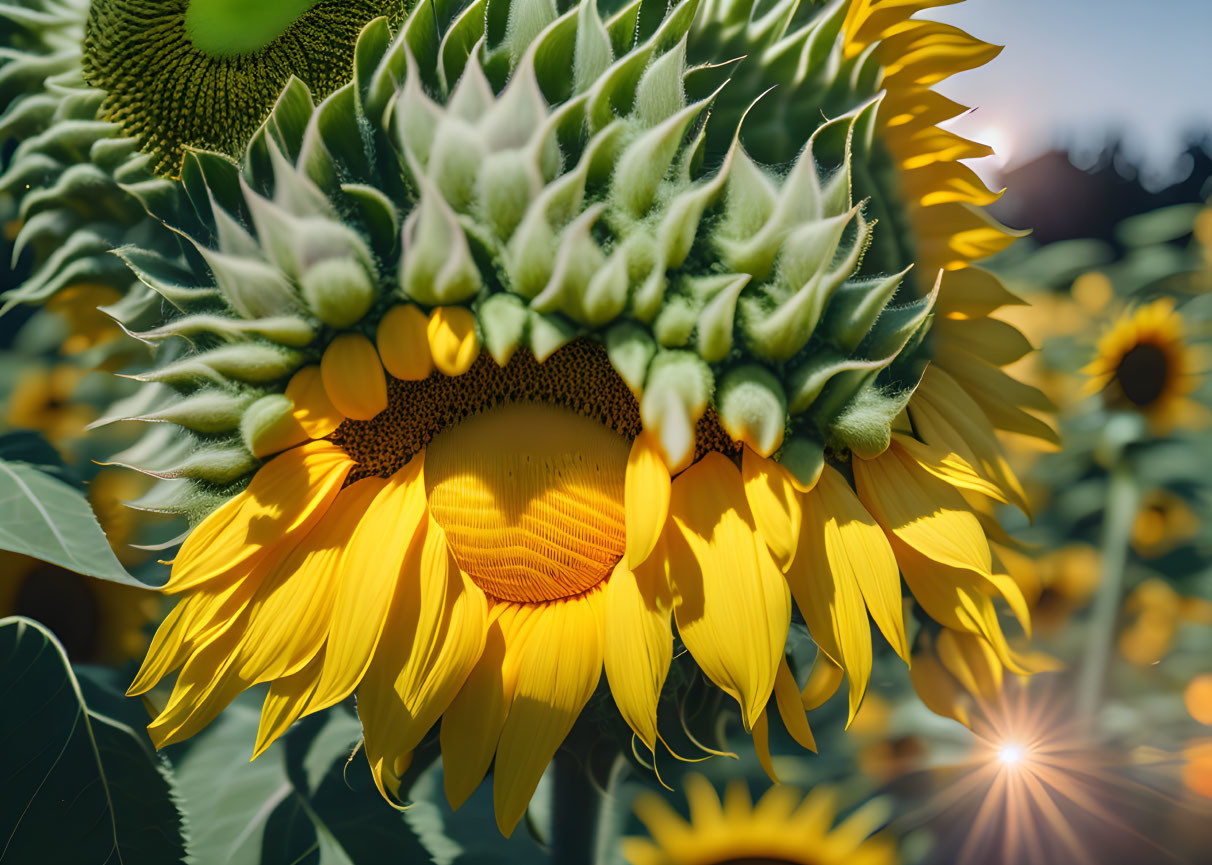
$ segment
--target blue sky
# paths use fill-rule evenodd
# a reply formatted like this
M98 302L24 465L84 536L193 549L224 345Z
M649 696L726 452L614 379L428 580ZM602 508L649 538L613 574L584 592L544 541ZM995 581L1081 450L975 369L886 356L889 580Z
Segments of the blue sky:
M1194 128L1212 129L1212 0L968 0L957 5L933 10L925 16L952 23L989 42L1007 46L1000 56L984 68L959 75L939 87L941 91L976 110L955 123L956 130L996 145L1011 163L1028 158L1057 141L1089 146L1102 140L1109 129L1123 130L1130 144L1160 173L1170 169L1182 132Z

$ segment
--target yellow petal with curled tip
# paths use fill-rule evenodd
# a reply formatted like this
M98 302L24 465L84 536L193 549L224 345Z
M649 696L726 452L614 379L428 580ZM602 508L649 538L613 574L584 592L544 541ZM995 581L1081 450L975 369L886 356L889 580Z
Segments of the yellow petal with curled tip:
M654 751L657 740L657 704L672 658L671 596L662 561L654 557L633 572L620 562L605 585L604 665L612 696L624 719L650 751Z
M440 736L443 764L444 788L449 802L454 809L460 807L481 783L493 759L514 693L521 654L535 623L535 605L498 604L491 612L485 643L480 659L442 717Z
M375 347L364 335L356 333L345 333L336 337L327 347L321 360L321 371L325 392L336 410L353 420L371 420L387 407L386 377Z
M831 530L827 535L826 554L831 568L848 570L853 574L871 616L890 645L903 660L909 660L909 649L904 624L900 573L896 559L883 531L867 511L844 478L833 467L826 467L815 490L823 512L830 515L836 527L836 535Z
M426 515L423 473L424 455L422 450L391 477L369 505L339 563L339 579L328 636L325 667L308 712L316 711L335 704L352 693L365 672L380 638L406 555L423 538L422 529Z
M346 419L331 402L325 389L320 366L314 364L303 368L294 374L287 386L285 394L294 406L293 415L311 439L321 439L332 433Z
M931 652L925 651L914 655L910 674L911 682L919 697L929 710L941 716L953 718L966 726L971 726L968 704L969 700L958 684L947 672Z
M746 499L740 473L728 458L717 452L709 453L674 480L670 512L679 531L669 533L670 576L674 583L674 612L680 636L706 676L740 703L745 729L750 729L771 696L790 621L790 599L787 585L765 545L760 541Z
M779 713L785 727L794 740L803 747L815 753L817 749L813 735L806 716L806 710L797 685L785 657L780 663L776 679L774 692Z
M475 317L471 311L462 307L437 307L431 312L427 326L427 337L432 358L439 371L448 376L460 376L468 370L479 355L480 345L475 328Z
M845 517L829 510L829 504L838 499L831 474L836 471L828 467L815 488L803 496L804 519L799 548L794 561L786 576L797 605L817 646L845 670L849 683L849 720L853 720L864 695L870 676L872 661L871 637L867 611L855 571L854 551L846 548L849 539L840 528Z
M270 684L262 708L252 759L256 759L301 716L318 683L323 664L324 656L322 649L306 666L292 675L277 679Z
M386 370L395 378L407 381L421 381L431 374L434 365L431 357L427 332L428 319L418 307L410 304L402 304L394 307L387 312L378 325L376 339L379 355Z
M806 710L810 711L824 704L837 690L842 680L844 672L840 666L823 651L819 649L805 686L801 692L801 700Z
M536 607L534 628L519 657L517 678L508 714L500 736L494 768L494 803L498 827L507 838L521 819L550 760L598 685L602 671L602 637L604 613L604 593L600 590Z
M1003 668L991 646L980 636L943 629L937 639L937 654L945 669L972 695L987 701L995 700L1000 692L1003 679Z
M240 565L261 558L326 511L354 463L341 448L325 440L308 443L279 455L258 470L247 489L235 496L213 512L189 534L174 561L170 578L163 591L173 593L194 587L216 578L237 573Z
M640 433L633 442L628 458L625 480L624 500L626 513L627 564L633 569L638 567L647 559L654 549L667 521L671 491L670 472L656 437L646 429Z
M420 555L407 558L380 644L357 692L357 709L364 729L366 755L380 791L387 799L398 790L401 779L395 768L400 758L413 750L445 710L482 654L487 626L487 604L483 593L458 569L441 528L430 518Z
M786 571L794 558L801 529L802 511L797 487L790 472L773 460L761 456L746 446L742 458L742 475L746 498L759 532L781 570Z

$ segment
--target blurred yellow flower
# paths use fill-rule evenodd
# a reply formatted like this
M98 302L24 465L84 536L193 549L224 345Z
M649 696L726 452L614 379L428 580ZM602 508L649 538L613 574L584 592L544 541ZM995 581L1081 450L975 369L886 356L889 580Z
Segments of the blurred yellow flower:
M1183 499L1167 491L1159 490L1147 496L1141 506L1134 523L1132 533L1132 546L1142 557L1153 558L1169 552L1196 535L1200 527L1199 519Z
M62 317L67 325L68 335L60 348L61 353L68 356L80 354L92 348L110 343L122 337L124 332L114 320L98 308L115 303L121 299L120 292L109 286L86 284L77 284L60 291L45 304L47 310Z
M1192 678L1184 692L1184 703L1190 715L1198 722L1205 725L1212 725L1212 673L1203 673Z
M1187 397L1195 389L1198 366L1196 354L1189 346L1184 335L1184 324L1171 299L1161 298L1123 315L1098 341L1095 359L1082 370L1090 378L1086 386L1086 394L1102 393L1109 408L1136 411L1145 416L1156 431L1163 434L1180 425L1194 425L1200 414L1199 407Z
M62 363L51 366L32 363L21 372L9 397L5 418L6 424L12 428L34 430L42 433L48 441L62 451L70 449L70 443L84 432L85 427L96 417L96 412L88 405L72 400L79 382L89 373L71 364Z
M1201 599L1181 597L1164 579L1154 577L1146 580L1134 588L1125 601L1123 610L1131 619L1119 636L1119 646L1122 656L1131 663L1143 667L1157 663L1168 654L1181 623L1206 624L1212 622L1212 603Z

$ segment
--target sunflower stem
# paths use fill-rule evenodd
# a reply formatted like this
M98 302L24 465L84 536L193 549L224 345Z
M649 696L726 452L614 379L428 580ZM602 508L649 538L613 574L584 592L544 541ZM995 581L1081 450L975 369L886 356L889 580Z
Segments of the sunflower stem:
M550 861L555 865L590 865L598 862L602 846L603 824L610 818L606 792L593 783L587 767L568 748L562 748L555 754Z
M1076 708L1080 719L1092 726L1102 700L1109 669L1118 615L1122 599L1124 576L1132 526L1136 513L1139 493L1130 459L1121 454L1115 464L1110 477L1103 528L1100 583L1094 602L1090 623L1089 639L1077 684Z

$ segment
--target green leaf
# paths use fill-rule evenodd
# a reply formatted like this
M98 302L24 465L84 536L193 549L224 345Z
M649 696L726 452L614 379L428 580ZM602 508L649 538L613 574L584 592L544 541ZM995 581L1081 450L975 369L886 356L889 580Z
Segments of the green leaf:
M185 862L184 830L168 774L155 755L130 727L88 709L60 644L42 625L24 618L0 619L0 743L0 839L6 839L0 855L6 862L64 862L166 865Z
M35 466L40 470L65 480L70 478L71 474L58 451L39 432L31 430L16 430L0 435L0 460L19 461Z
M144 588L148 587L129 575L114 555L83 492L38 470L29 464L0 459L0 549L28 555L78 573Z
M432 860L400 813L385 802L375 788L363 755L354 752L361 731L357 719L338 709L305 719L255 761L249 762L259 718L255 700L244 698L232 705L209 728L173 752L184 810L194 828L190 847L192 860L200 865L370 865L381 862L424 863Z

